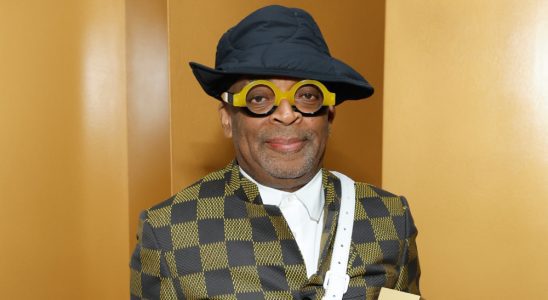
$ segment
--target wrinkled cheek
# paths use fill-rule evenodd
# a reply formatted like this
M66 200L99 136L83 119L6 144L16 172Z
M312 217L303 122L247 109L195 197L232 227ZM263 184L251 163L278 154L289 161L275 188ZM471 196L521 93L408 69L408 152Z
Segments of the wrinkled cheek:
M239 136L239 139L235 145L238 149L234 150L239 153L240 156L249 161L256 160L256 159L255 155L261 151L265 150L264 149L260 149L259 144L251 141L250 140L247 136Z

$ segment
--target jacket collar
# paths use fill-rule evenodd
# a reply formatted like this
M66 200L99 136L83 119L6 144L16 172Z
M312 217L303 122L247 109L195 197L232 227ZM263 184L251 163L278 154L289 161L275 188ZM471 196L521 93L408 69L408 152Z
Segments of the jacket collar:
M225 192L227 196L233 194L243 201L261 205L263 204L257 185L242 174L236 160L232 160L225 168L224 176L228 185L226 188ZM340 181L337 177L327 170L322 168L322 185L325 197L324 208L331 211L338 211L340 203L341 189Z

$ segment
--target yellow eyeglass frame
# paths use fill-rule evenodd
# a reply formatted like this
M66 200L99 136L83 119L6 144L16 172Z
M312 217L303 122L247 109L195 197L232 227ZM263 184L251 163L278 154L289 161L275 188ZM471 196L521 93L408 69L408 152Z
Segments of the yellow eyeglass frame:
M283 91L271 81L265 80L254 80L245 85L240 92L235 93L225 92L220 95L223 101L237 107L246 107L246 97L248 92L253 88L259 85L264 85L269 87L275 94L275 99L273 107L280 105L282 99L286 99L292 106L296 106L294 96L299 88L305 85L313 85L319 88L323 95L323 102L321 106L334 106L336 103L336 95L328 90L320 81L306 79L308 80L303 80L296 83L287 91Z

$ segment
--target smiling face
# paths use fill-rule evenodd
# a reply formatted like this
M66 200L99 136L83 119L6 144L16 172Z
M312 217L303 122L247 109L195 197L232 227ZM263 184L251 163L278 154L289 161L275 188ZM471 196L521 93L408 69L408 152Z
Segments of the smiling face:
M334 107L329 107L320 111L317 115L304 117L289 104L285 98L272 114L262 117L250 116L244 108L236 108L224 103L220 110L221 121L225 135L232 138L238 163L242 169L260 183L273 188L289 191L295 191L310 181L322 166L327 141L331 124L334 118L335 111ZM298 81L291 79L269 79L284 92L288 90ZM249 81L248 79L241 79L230 88L230 92L236 92L242 89Z

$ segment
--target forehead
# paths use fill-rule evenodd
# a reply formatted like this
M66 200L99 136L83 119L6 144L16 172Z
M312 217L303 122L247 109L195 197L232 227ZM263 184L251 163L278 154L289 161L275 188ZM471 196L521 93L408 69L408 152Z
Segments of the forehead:
M267 77L261 76L263 77L255 76L251 77L249 76L245 76L237 80L229 89L229 91L234 93L240 91L247 84L252 81L261 79L262 80L266 80L272 82L282 90L288 90L296 83L303 79L299 79L290 77Z

